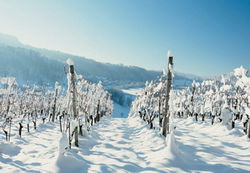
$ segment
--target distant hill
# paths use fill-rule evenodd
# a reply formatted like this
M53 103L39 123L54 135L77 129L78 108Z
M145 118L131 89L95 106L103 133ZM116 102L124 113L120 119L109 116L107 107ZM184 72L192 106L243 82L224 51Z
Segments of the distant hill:
M15 37L7 35L0 34L0 76L13 76L17 78L18 82L23 83L27 81L34 83L54 85L54 82L57 81L63 85L66 85L66 78L64 70L65 62L69 57L74 61L76 68L76 72L83 75L85 79L95 82L102 81L105 87L110 88L122 88L143 87L145 82L148 80L154 80L157 76L161 75L161 72L148 70L134 66L128 66L106 63L102 63L89 59L57 51L37 48L27 45L25 45L18 41ZM174 81L175 87L178 88L190 85L194 78L200 79L195 76L176 73Z

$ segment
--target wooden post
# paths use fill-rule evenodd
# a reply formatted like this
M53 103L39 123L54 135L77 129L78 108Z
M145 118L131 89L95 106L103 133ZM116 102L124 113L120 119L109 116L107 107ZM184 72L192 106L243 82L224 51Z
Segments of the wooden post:
M76 108L76 85L75 76L74 69L74 65L70 65L69 69L70 75L71 86L69 86L73 88L71 88L72 96L72 107L74 119L77 119L78 117L77 111ZM78 127L76 126L74 130L72 131L74 131L75 139L75 146L79 147L77 146L79 146L78 143Z
M71 138L70 125L70 121L68 119L68 126L69 130L68 128L69 132L68 134L69 138L69 149L71 149Z
M9 115L8 114L10 109L10 97L9 99L10 96L8 94L7 107L6 113L5 117Z
M249 120L248 125L248 130L247 128L248 132L247 135L249 139L250 137L250 119L247 120Z
M159 96L158 109L158 115L159 123L159 127L162 127L162 123L161 110L161 96Z
M11 128L12 118L9 118L9 142L10 140L11 132Z
M70 75L71 73L70 77L72 90L71 89L72 93L72 102L73 114L74 118L77 118L78 117L76 109L76 89L75 76L74 69L74 65L70 65Z
M27 127L27 131L30 132L29 129L29 118L30 120L29 116L30 114L28 112L28 120Z
M19 135L21 139L23 125L21 124L23 123L19 123Z
M55 87L55 91L54 100L53 106L52 110L53 108L52 117L52 122L54 122L55 118L56 104L58 92L58 89L56 85Z
M192 86L193 84L192 89L192 93L190 102L192 102L190 104L192 108L191 113L190 111L190 115L193 116L194 112L193 109L194 111L194 103L193 105L195 91L196 87L195 89L195 84L194 82L193 82Z
M172 72L171 68L173 68L173 57L169 52L168 57L168 63L167 80L167 89L166 93L165 108L163 123L162 135L166 137L166 135L170 132L169 127L169 120L170 116L169 109L169 100L172 81Z
M100 120L100 100L98 100L97 109L96 121L99 122Z
M59 116L60 128L61 133L62 131L62 121L61 123L62 116Z
M7 130L3 129L4 132L6 137L6 141L8 141L8 134Z
M78 125L77 127L76 125L74 134L75 138L75 146L78 147L79 147L78 136Z

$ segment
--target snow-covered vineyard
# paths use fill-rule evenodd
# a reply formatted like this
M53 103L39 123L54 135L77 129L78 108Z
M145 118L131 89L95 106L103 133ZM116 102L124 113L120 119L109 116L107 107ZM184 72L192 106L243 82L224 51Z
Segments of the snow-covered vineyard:
M201 82L193 82L191 87L180 90L174 90L172 85L173 71L173 55L169 53L169 62L167 72L154 81L147 82L144 88L137 95L131 106L128 118L114 118L113 105L110 94L104 89L101 83L94 84L84 80L82 76L75 73L73 61L67 60L68 68L65 77L68 81L68 88L64 89L57 82L53 89L42 86L25 85L19 86L14 78L9 77L1 78L0 101L0 121L1 125L0 138L0 172L57 172L68 173L73 172L90 173L101 172L105 173L122 172L154 172L158 173L173 172L250 172L250 79L247 74L247 70L242 67L237 68L233 72L214 79Z
M220 124L224 126L229 130L234 128L241 129L242 133L246 135L250 138L250 133L249 129L250 127L248 121L250 117L250 79L247 75L247 70L242 67L237 68L231 73L227 75L223 75L217 79L211 80L205 80L201 83L193 81L192 87L181 90L171 90L170 93L168 102L166 102L166 96L164 95L166 92L167 80L166 76L162 76L157 80L146 83L146 87L132 104L132 108L130 112L130 116L139 116L151 126L149 127L162 131L162 122L166 113L166 104L168 104L169 109L167 115L172 118L184 118L192 117L197 122L210 122L210 125ZM172 126L168 128L174 128L174 124L170 123Z

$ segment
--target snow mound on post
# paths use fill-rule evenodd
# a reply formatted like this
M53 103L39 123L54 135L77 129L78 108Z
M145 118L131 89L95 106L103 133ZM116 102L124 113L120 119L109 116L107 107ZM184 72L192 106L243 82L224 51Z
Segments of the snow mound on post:
M68 65L74 65L74 63L69 57L66 62Z
M180 151L177 145L174 134L172 131L167 137L166 140L166 146L167 144L166 148L167 154L168 155L170 159L174 159L178 157L180 155Z
M61 155L57 158L56 165L57 172L63 173L76 172L82 172L82 171L87 169L86 166L86 164L83 159L79 160L81 159L75 158L77 157L72 154L74 153L66 153L62 155Z
M81 172L86 169L86 164L84 160L82 158L81 160L77 158L77 154L70 150L71 151L67 151L66 149L69 145L68 142L68 138L66 133L62 133L61 137L59 141L58 156L56 162L56 172L64 173L73 172Z
M184 154L183 151L182 153L175 138L175 135L173 131L167 136L166 141L166 146L164 150L165 150L165 154L166 160L169 166L170 165L175 165L180 168L183 169L189 167L190 162L189 159L188 155L185 150Z
M66 133L62 133L61 136L60 140L59 141L59 155L62 154L64 154L66 150L65 150L69 145L68 139Z
M173 57L173 53L169 50L167 55L169 56L167 57Z

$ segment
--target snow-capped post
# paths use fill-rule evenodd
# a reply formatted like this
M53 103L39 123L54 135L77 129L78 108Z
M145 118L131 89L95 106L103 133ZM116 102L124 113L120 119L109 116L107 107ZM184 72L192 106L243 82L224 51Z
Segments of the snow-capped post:
M52 122L54 122L55 118L56 104L58 93L58 84L56 81L55 86L54 97L54 101L52 111L53 109L52 114Z
M169 101L170 93L172 82L173 65L173 56L171 52L169 50L168 52L168 63L167 80L166 96L165 103L165 109L163 122L162 135L166 137L167 133L168 135L170 131L169 126L170 128L169 123L170 116L169 107Z
M69 101L68 105L69 113L71 109L72 111L72 113L75 120L79 117L78 116L76 108L76 81L74 69L74 62L73 64L72 60L68 59L67 62L69 66L68 87L68 92L69 98L68 103ZM75 126L73 130L75 138L75 146L79 147L78 140L78 126Z

